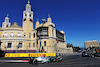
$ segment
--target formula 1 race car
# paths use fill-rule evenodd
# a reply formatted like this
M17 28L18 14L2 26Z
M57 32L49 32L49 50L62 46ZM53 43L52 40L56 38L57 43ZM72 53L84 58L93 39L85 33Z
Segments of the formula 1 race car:
M29 64L37 65L39 63L43 64L44 63L49 63L50 62L50 58L49 57L45 57L42 56L35 58L30 58L29 60Z
M35 65L37 65L39 63L43 64L46 63L54 62L58 62L62 61L62 58L60 56L54 57L47 57L39 56L41 57L33 58L29 59L29 63Z
M60 56L55 56L57 57L52 57L51 56L50 61L55 62L59 62L63 60Z
M50 57L45 57L41 56L37 58L34 58L39 62L43 64L44 63L49 63L50 61Z

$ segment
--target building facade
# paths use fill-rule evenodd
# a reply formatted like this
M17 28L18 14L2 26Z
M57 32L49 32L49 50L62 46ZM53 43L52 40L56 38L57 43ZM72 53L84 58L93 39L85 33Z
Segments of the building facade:
M23 12L23 18L22 27L17 24L17 22L15 22L11 25L10 21L9 23L9 19L8 14L6 18L5 16L5 20L2 24L2 27L0 29L0 39L2 43L0 43L0 46L2 50L11 51L9 50L14 51L14 49L17 53L18 50L33 50L40 51L48 53L71 53L73 52L72 48L67 48L66 46L66 42L65 35L64 31L59 31L55 28L55 24L53 23L51 18L50 15L48 17L46 22L45 23L41 23L40 25L38 18L36 23L35 26L35 30L33 27L33 16L34 14L32 10L31 12L31 6L29 0L27 5L26 3L26 8Z
M85 48L92 47L99 47L99 44L97 40L92 40L90 41L85 41L84 46L85 44Z

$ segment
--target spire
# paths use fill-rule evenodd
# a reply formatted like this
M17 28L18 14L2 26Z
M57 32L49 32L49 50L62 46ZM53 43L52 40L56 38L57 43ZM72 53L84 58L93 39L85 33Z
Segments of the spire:
M38 17L37 19L37 23L39 21Z
M30 2L29 0L27 5L26 3L26 10L31 11L31 7Z
M36 26L39 25L39 19L37 18Z
M28 1L28 4L30 4L30 1Z
M48 14L48 17L47 22L52 22L52 20L50 16L50 14Z
M7 14L7 18L9 15L10 14Z
M50 14L48 14L49 19L50 18Z
M5 16L5 22L9 22L9 16L8 18L9 14L8 13L6 18Z
M6 27L10 27L11 22L10 24L9 20L9 16L8 18L9 14L8 13L6 18L5 16L5 20L2 24L2 27L5 28Z
M37 28L39 24L39 19L37 18L36 26L35 27Z

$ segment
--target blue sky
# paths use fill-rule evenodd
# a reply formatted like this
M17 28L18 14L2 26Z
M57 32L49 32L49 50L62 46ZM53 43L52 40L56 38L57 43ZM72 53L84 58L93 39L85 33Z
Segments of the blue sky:
M31 2L32 10L34 13L34 22L33 22L35 26L36 20L38 17L41 24L42 23L41 20L43 18L47 18L49 13L50 15L51 13L51 19L52 17L53 23L57 24L56 25L56 30L57 28L60 32L60 30L64 30L65 32L67 43L71 43L75 46L84 47L84 42L90 40L98 40L100 43L100 0L30 0ZM3 23L5 16L6 18L6 14L9 14L9 16L11 24L15 22L17 22L21 27L22 25L22 18L23 10L25 10L25 5L26 5L28 0L0 0L0 28L2 25L2 21Z

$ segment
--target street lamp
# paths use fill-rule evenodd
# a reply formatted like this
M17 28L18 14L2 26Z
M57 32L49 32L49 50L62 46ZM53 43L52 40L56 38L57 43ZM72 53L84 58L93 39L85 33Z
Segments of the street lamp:
M44 19L43 17L42 22L45 23L46 21L45 17Z
M42 51L40 50L41 44L41 39L40 34L38 39L40 40L39 51ZM42 20L43 23L42 28L43 26L46 22L46 19L44 17ZM38 46L37 47L38 49Z
M39 36L37 31L36 34L38 35L37 42L37 52L41 51L40 50L41 44L41 36L40 38L41 32ZM43 24L42 25L43 28L43 26L46 22L46 19L44 17L42 20ZM38 42L40 39L40 45L38 45L39 43Z
M43 23L42 28L43 26L46 22L46 19L44 17L42 20Z
M16 46L16 53L17 53L19 46Z

